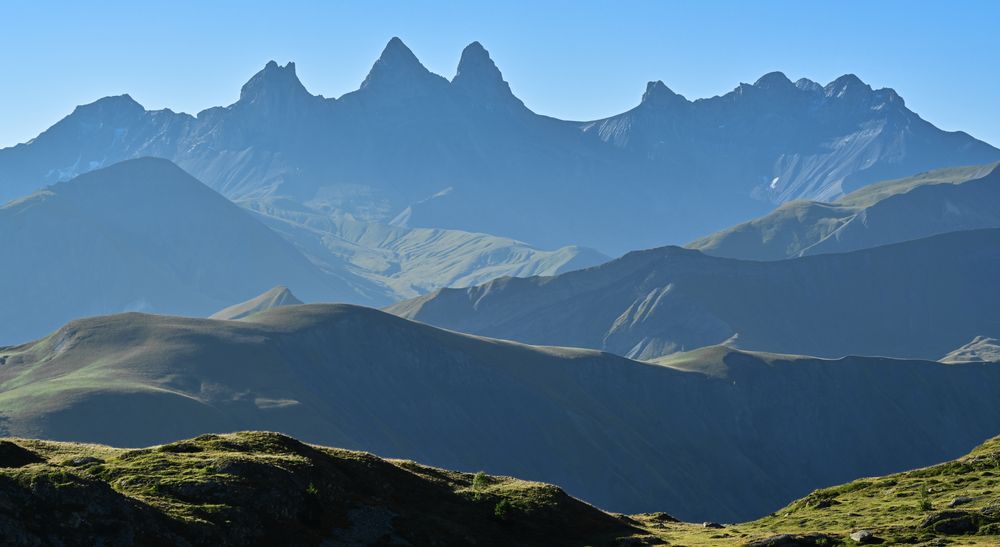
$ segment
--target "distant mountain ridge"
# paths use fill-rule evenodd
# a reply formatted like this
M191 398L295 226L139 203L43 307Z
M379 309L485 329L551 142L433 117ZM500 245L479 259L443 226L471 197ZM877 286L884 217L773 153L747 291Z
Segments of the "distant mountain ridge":
M1000 151L965 134L941 131L906 108L902 99L891 89L874 90L850 74L823 86L803 79L794 84L776 72L719 97L689 101L658 82L650 83L639 106L621 115L592 122L563 121L533 113L516 97L483 46L476 42L464 49L456 74L450 81L427 70L398 38L391 39L359 89L335 99L311 95L296 78L294 62L282 66L272 61L243 86L238 102L191 115L164 110L147 111L125 94L83 106L30 142L0 151L0 200L11 199L44 185L128 158L151 156L168 158L232 200L284 197L306 205L348 213L359 220L495 234L548 248L577 244L615 254L632 249L685 241L766 212L771 204L802 198L830 200L871 182L950 165L981 163L1000 159Z
M367 308L344 305L280 306L235 322L131 313L73 321L35 343L0 349L0 426L2 434L142 446L206 433L251 429L280 431L306 439L454 468L556 482L572 494L609 510L634 512L666 509L680 518L732 521L761 516L818 487L854 478L923 466L962 454L994 431L1000 417L1000 400L995 396L1000 367L856 357L832 361L806 357L742 352L715 346L652 364L576 348L535 347L444 331Z
M851 251L920 238L955 231L1000 227L1000 164L993 164L940 169L901 179L881 182L858 190L831 203L804 201L788 202L769 214L694 241L687 246L715 256L755 260L776 260L793 257Z
M723 343L751 350L834 357L856 354L935 360L981 333L1000 332L1000 285L1000 228L955 232L863 250L767 262L712 257L695 250L670 247L634 252L600 266L550 277L508 278L465 289L444 289L387 307L388 311L410 319L462 332L537 344L595 348L635 358L648 358Z

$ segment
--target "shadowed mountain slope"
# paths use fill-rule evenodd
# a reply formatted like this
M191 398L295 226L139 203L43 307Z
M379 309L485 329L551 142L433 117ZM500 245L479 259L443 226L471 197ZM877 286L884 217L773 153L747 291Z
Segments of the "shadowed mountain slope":
M797 199L831 200L873 182L940 167L997 161L999 150L964 133L942 131L912 112L892 89L873 89L855 76L845 75L824 86L803 79L794 84L776 72L721 96L691 101L652 81L635 109L603 120L582 122L560 120L533 113L517 98L482 44L472 43L464 51L452 81L429 72L397 37L389 42L358 89L335 99L311 95L298 80L294 63L281 66L271 61L242 87L238 102L192 115L146 110L127 95L104 98L78 109L28 143L0 150L0 200L10 199L38 188L121 160L143 156L167 157L231 200L282 197L355 215L359 220L494 234L550 249L576 244L616 254L632 249L685 241L767 212L772 204Z
M733 227L692 242L687 246L714 256L758 260L777 260L799 256L844 252L915 239L953 231L1000 227L1000 168L995 163L987 165L941 169L906 178L870 185L831 203L800 201L786 203L768 215Z
M1000 332L1000 285L1000 229L957 232L865 250L770 262L745 261L707 256L697 251L671 247L635 252L601 266L551 277L501 279L469 289L445 289L388 307L391 313L444 328L527 343L597 348L632 357L647 358L724 342L754 350L836 357L852 354L875 355L935 360L982 332Z
M710 348L686 357L688 362L642 363L588 350L534 347L447 332L372 310L343 304L278 307L235 322L128 314L74 321L38 343L0 349L0 413L10 435L140 446L211 432L260 429L281 431L309 440L471 471L479 470L560 484L571 494L610 510L635 512L665 509L683 518L735 520L760 516L817 487L861 476L901 470L957 456L994 431L1000 417L1000 401L994 395L1000 367L851 357L837 360L746 354L723 348Z
M309 300L364 300L365 281L345 274L343 279L317 268L290 244L247 213L166 160L146 158L125 162L81 176L0 207L0 230L6 267L0 269L0 343L21 342L44 335L69 320L85 316L135 310L204 316L232 303L250 298L277 284L285 283Z

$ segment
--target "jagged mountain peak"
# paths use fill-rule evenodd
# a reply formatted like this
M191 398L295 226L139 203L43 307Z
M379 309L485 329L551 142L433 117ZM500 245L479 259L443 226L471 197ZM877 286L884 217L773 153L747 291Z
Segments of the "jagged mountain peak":
M311 96L297 76L294 62L289 62L284 66L280 66L276 61L271 60L242 87L240 97L240 103L250 103L286 96Z
M822 91L824 86L814 81L807 78L801 78L796 81L794 85L799 89L805 91Z
M397 37L393 37L387 44L360 87L364 89L381 85L394 86L408 86L423 81L442 78L432 73L424 66L410 49Z
M753 84L755 88L766 89L793 89L795 86L789 78L783 73L779 71L773 71L762 76Z
M652 105L666 104L687 103L687 99L673 91L660 80L648 82L642 98L641 104L654 104Z
M456 75L453 79L453 83L461 85L473 84L480 85L488 84L502 86L510 90L503 78L501 72L491 58L489 52L477 41L468 45L462 52Z
M109 96L101 98L89 104L77 106L73 112L76 113L90 111L138 112L144 112L145 108L128 94L120 94L122 95Z
M839 77L825 86L824 90L827 96L840 98L857 95L865 95L872 92L872 88L858 77L854 74L846 74Z
M477 41L471 43L463 50L455 77L452 80L452 85L458 89L463 90L476 97L497 100L513 101L520 105L524 105L513 94L508 83L503 79L503 75L490 56L489 52Z

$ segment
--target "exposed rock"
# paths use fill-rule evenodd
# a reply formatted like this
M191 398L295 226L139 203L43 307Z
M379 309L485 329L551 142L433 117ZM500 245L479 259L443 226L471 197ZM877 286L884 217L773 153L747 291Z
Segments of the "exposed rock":
M879 544L884 542L884 540L874 535L874 533L869 530L859 530L849 535L851 540L857 543L865 545L872 544Z
M718 529L724 528L725 527L721 524L715 522L711 522L705 521L707 522L703 522L702 526L705 528L709 528Z
M922 528L926 528L942 534L953 535L973 533L979 529L978 515L967 511L955 510L949 511L943 511L930 515L923 520L919 526Z
M817 547L827 545L836 544L836 537L824 534L806 534L802 535L794 534L783 534L747 543L745 547Z
M952 508L972 502L976 500L976 498L967 496L958 496L948 503L948 507Z

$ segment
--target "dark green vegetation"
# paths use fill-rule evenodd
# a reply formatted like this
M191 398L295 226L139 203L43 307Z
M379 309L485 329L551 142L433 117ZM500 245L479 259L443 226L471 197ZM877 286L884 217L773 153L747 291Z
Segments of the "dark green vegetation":
M712 257L694 250L671 247L633 252L607 264L552 277L508 278L466 289L445 289L388 307L391 313L444 328L527 343L602 349L630 357L649 358L724 342L749 350L836 357L847 355L873 355L936 360L978 335L992 336L1000 330L1000 228L958 232L852 252L767 262Z
M0 350L0 424L12 435L140 447L213 432L259 429L281 431L307 441L411 459L442 467L515 476L562 485L571 494L608 510L636 512L666 509L684 519L742 520L763 515L816 488L863 476L903 470L955 457L994 433L1000 420L1000 367L856 357L833 361L803 357L747 353L716 346L649 364L588 350L529 346L448 332L366 308L342 305L307 305L275 308L235 322L130 314L75 321L36 343Z
M693 242L687 246L713 256L755 260L777 260L801 256L844 252L921 238L953 231L1000 227L1000 170L997 163L985 165L940 169L901 179L872 184L830 203L799 201L788 202L766 216L729 228Z
M479 485L473 486L473 475L426 467L412 462L384 460L369 454L307 445L288 437L272 433L247 432L224 435L206 435L190 440L139 450L16 439L16 445L39 461L12 465L0 455L0 534L4 545L319 545L498 545L502 544L549 545L615 544L615 538L637 534L637 528L570 497L554 486L500 477L482 477Z
M20 439L0 440L0 533L6 545L337 545L544 545L827 546L852 546L850 535L865 531L883 545L996 545L1000 538L1000 438L991 440L959 460L894 475L864 479L816 491L765 518L739 524L709 525L683 523L662 512L628 516L608 514L569 496L556 486L504 477L448 471L401 460L388 460L364 453L304 444L284 435L259 431L207 436L141 449Z

